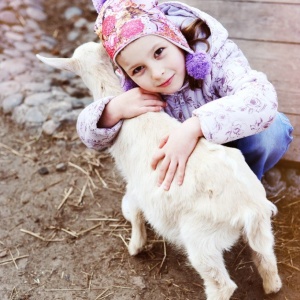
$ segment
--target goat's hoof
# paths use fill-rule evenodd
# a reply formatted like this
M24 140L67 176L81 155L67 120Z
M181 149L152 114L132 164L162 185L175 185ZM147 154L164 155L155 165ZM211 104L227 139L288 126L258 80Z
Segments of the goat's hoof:
M222 287L218 288L215 287L215 285L210 288L206 289L207 299L208 300L230 300L233 294L237 287L237 285L231 279L230 282L226 285Z
M129 253L131 256L135 256L141 252L142 252L144 248L143 246L141 247L137 247L129 244L128 249Z
M266 294L275 293L276 293L281 289L282 285L282 283L280 277L277 275L275 275L275 276L263 284L264 290Z

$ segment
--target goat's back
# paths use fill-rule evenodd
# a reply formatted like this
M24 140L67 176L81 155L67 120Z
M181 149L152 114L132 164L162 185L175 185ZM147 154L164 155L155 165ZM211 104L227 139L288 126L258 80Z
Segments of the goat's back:
M256 212L268 210L271 214L269 201L265 198L265 189L246 163L243 156L239 150L211 143L203 138L199 141L188 161L185 174L184 183L179 187L174 179L169 191L165 191L157 185L158 172L151 169L151 160L153 155L157 150L160 139L172 131L180 123L164 113L147 113L135 118L124 121L122 128L114 144L110 149L118 167L128 183L128 189L135 190L140 199L142 208L147 220L151 223L157 223L160 219L164 224L162 228L168 224L174 224L174 219L180 220L186 217L197 220L204 218L208 220L218 219L223 222L239 222L234 215L241 216L250 209Z

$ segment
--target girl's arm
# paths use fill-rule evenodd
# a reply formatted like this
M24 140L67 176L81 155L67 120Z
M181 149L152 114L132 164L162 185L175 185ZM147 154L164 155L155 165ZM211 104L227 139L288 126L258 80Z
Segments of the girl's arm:
M211 76L205 79L203 87L203 91L207 99L214 100L193 111L193 115L198 117L205 138L213 142L221 144L258 133L268 128L274 119L277 112L277 96L274 87L267 79L266 75L260 72L251 69L247 60L240 49L232 41L228 40L219 51L212 61L213 65Z
M114 97L105 97L107 98L100 99L92 103L86 107L82 110L78 117L76 126L78 134L82 142L89 148L97 150L102 150L111 145L114 139L117 135L120 129L122 124L122 120L121 120L110 127L99 127L98 123L104 111L106 106Z
M80 114L77 121L77 130L80 138L86 146L97 150L101 150L111 145L114 139L117 135L122 125L122 120L132 118L147 112L155 112L159 111L166 106L166 103L162 101L159 94L146 92L140 88L134 88L115 97L109 97L101 99L87 106Z

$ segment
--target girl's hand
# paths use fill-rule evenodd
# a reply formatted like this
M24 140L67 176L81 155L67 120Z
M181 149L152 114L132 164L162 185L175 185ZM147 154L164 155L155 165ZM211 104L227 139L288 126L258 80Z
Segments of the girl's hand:
M199 121L197 117L192 117L183 123L175 130L168 136L163 138L160 143L159 148L155 154L152 159L151 166L155 170L157 166L160 161L161 161L159 172L158 184L160 185L164 182L164 189L168 191L176 174L177 185L181 185L183 183L185 172L187 162L189 157L193 151L200 137L203 136Z
M138 87L121 94L112 99L106 106L98 123L98 127L112 127L122 119L127 119L132 118L138 116L147 112L158 112L162 110L166 106L166 102L163 101L158 93L154 93L148 92Z

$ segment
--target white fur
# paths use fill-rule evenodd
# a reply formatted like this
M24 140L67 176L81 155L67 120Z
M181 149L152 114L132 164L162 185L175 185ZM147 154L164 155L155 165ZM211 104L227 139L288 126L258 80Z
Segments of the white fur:
M185 251L190 262L204 280L206 296L210 300L229 300L237 286L230 278L223 261L223 250L231 248L242 234L253 251L253 260L263 280L263 286L266 293L278 292L281 287L281 281L278 275L276 259L273 248L274 240L271 225L271 216L277 212L276 206L266 199L266 193L261 183L247 165L242 154L238 150L211 143L202 138L197 145L187 164L184 182L181 187L174 182L168 192L157 186L157 172L151 169L150 162L161 138L180 124L165 113L148 113L125 121L119 134L110 150L117 166L127 183L127 191L122 201L123 216L132 223L132 234L128 249L131 255L135 255L142 251L147 240L144 217L159 234ZM117 79L110 65L108 57L100 44L88 43L78 47L71 59L39 59L55 67L68 69L79 75L91 90L95 98L100 96L115 95L121 92ZM103 86L100 90L96 86Z

